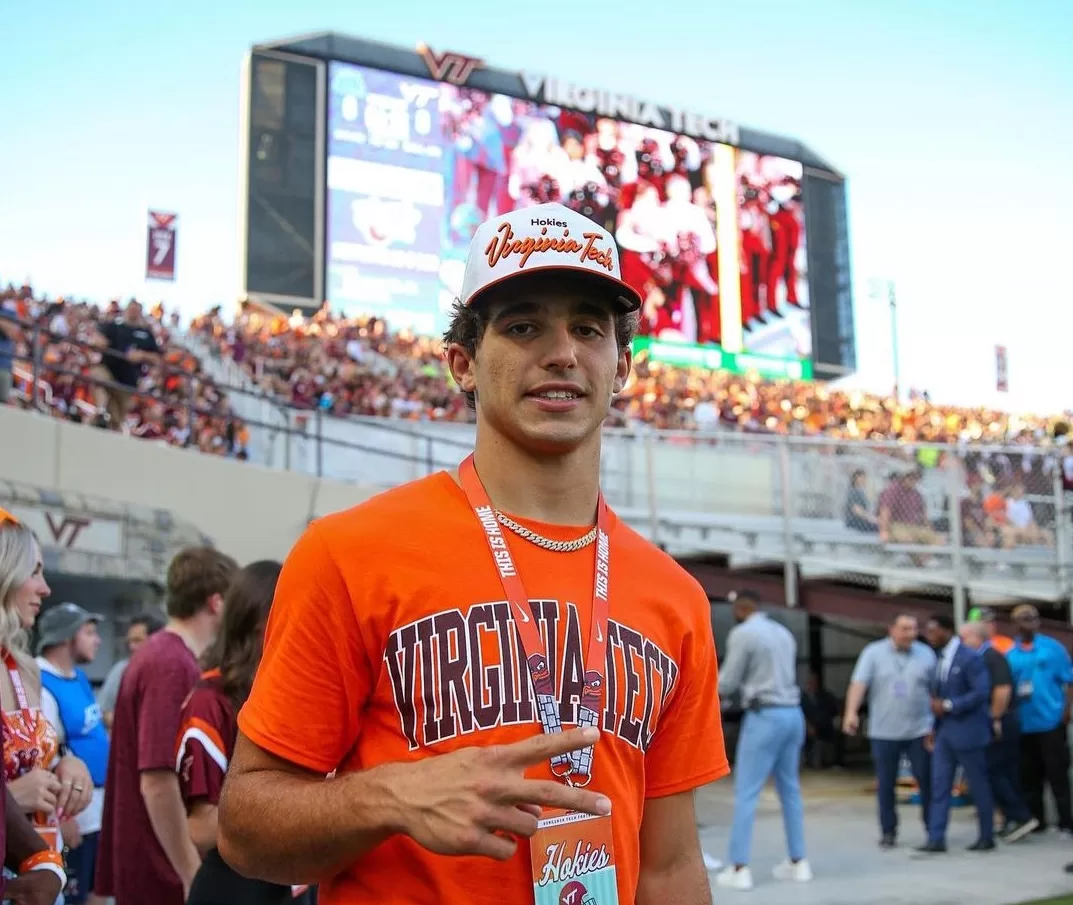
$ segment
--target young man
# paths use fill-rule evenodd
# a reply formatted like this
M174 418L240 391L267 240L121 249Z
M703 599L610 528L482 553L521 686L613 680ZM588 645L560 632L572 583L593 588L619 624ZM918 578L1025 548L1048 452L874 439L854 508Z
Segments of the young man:
M805 723L797 677L797 648L793 633L758 610L759 600L752 592L744 591L731 598L735 625L728 634L720 684L722 697L739 696L746 713L741 725L736 754L734 814L728 851L728 865L715 876L718 886L745 892L754 888L750 866L751 843L757 802L769 778L773 778L783 812L788 858L773 869L775 878L795 882L810 882L813 875L806 856L803 803L800 785L800 756L805 740Z
M169 566L166 582L167 625L148 640L133 657L120 685L108 767L95 892L103 897L115 896L117 905L150 902L154 905L182 905L201 861L190 837L175 764L175 748L178 736L182 704L200 677L198 659L215 638L222 612L223 596L237 568L234 560L211 548L192 548L179 553Z
M38 619L38 662L42 678L41 708L58 735L61 743L86 764L93 782L93 795L90 804L73 819L66 820L61 826L64 843L70 850L67 857L68 884L64 891L65 905L79 905L90 900L93 887L109 751L109 739L88 677L80 667L93 661L101 645L97 627L102 617L88 612L76 604L67 602L50 608Z
M711 895L696 833L693 790L728 773L718 707L717 671L708 600L693 578L608 511L599 489L601 426L631 367L630 339L639 296L622 282L611 234L564 206L548 203L494 218L477 229L447 341L447 359L454 379L477 410L476 448L458 470L416 481L310 525L284 565L267 631L264 660L239 722L241 731L219 808L220 851L239 872L282 883L319 883L322 905L366 903L576 901L708 905ZM549 807L582 812L538 823Z

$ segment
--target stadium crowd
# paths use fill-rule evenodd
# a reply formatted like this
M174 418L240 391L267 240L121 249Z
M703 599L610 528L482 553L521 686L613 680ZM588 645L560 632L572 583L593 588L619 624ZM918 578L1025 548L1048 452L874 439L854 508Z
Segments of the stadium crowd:
M226 392L204 372L203 363L179 341L180 317L157 304L144 314L160 354L140 367L137 389L121 419L110 413L108 394L85 380L88 376L109 377L98 368L107 342L100 327L123 319L126 309L115 299L103 308L85 301L35 299L31 288L9 286L0 296L0 371L13 369L11 401L29 403L34 375L29 324L36 325L42 343L36 381L40 400L55 416L85 421L217 455L245 457L248 431L230 408ZM1068 433L1069 412L1060 417L1005 413L981 407L957 407L933 403L926 393L911 393L908 399L838 389L819 383L779 381L664 365L641 355L635 362L635 372L612 412L616 426L649 425L658 429L718 430L887 441L1043 445ZM340 415L369 415L414 420L470 420L473 415L451 385L438 340L391 329L377 318L343 318L324 309L311 318L274 316L244 304L230 323L219 306L193 319L188 331L220 357L236 362L258 388L284 404Z
M0 402L34 406L56 417L120 431L136 437L196 449L207 454L245 458L248 431L230 409L226 394L204 373L198 359L172 338L180 323L176 312L169 317L159 303L146 313L133 299L123 307L117 299L102 308L88 301L36 298L29 285L0 290L0 370L9 376L0 379Z

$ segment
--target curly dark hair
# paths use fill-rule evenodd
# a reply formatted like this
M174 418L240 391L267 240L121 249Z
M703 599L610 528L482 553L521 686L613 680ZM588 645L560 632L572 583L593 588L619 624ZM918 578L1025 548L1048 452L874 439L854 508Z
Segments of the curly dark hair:
M489 325L490 321L488 314L497 301L505 297L511 289L498 287L488 291L475 306L468 306L456 299L451 312L451 321L443 336L444 347L457 343L471 356L475 355ZM629 347L637 331L638 313L616 312L614 316L616 340L619 350ZM539 291L553 281L557 287L561 278L553 275L534 274L526 278L526 285ZM462 390L469 408L474 410L476 406L475 392Z
M220 670L223 691L238 710L243 705L250 692L256 670L261 659L264 629L282 567L278 561L262 560L250 564L237 572L225 595L222 625L217 640L204 657L204 668Z

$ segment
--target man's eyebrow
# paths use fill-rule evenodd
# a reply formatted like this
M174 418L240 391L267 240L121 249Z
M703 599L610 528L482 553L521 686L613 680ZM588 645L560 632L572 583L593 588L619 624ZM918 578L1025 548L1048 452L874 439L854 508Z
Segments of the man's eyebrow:
M492 312L491 313L491 320L496 321L515 316L531 315L535 313L539 310L539 306L535 303L530 301L520 301L505 304Z

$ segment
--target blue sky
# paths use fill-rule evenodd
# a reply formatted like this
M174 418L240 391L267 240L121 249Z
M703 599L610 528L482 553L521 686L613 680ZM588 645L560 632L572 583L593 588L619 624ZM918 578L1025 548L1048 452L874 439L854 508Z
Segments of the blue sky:
M103 298L131 293L196 310L234 299L237 282L238 82L243 55L253 42L330 29L410 47L418 42L483 57L493 67L542 71L798 137L848 174L861 384L888 389L892 377L889 311L867 297L868 279L882 276L898 283L902 387L928 388L935 398L1041 411L1073 407L1068 380L1073 311L1073 5L1069 0L857 0L718 0L699 7L625 0L613 8L545 0L538 4L343 3L335 0L142 3L101 0L93 4L43 2L0 5L0 34L11 36L0 59L0 280L31 279L43 291ZM179 212L179 280L173 285L143 282L146 210L150 208ZM1009 347L1011 393L994 392L995 343ZM508 14L533 10L520 24Z

